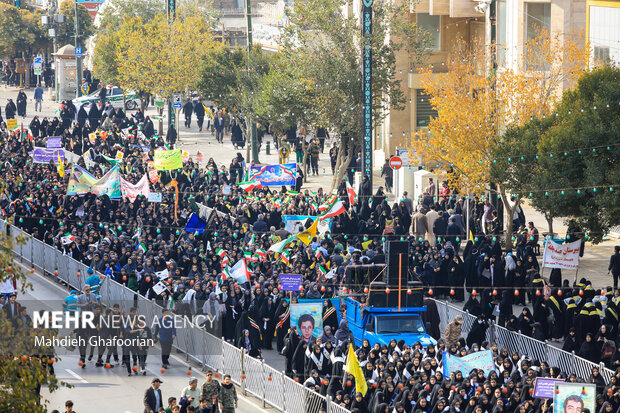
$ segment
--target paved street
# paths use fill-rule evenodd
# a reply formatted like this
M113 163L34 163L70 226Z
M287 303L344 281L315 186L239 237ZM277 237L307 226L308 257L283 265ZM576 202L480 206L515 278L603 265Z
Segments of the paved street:
M160 358L158 354L149 355L147 362L147 375L128 377L125 368L119 365L109 369L94 366L96 357L83 369L78 365L79 356L76 349L72 355L64 356L53 365L58 379L71 384L73 388L62 387L57 391L50 394L46 388L42 389L42 396L50 402L48 411L55 409L63 411L65 401L71 399L74 403L74 407L77 412L94 412L135 413L144 411L143 400L144 391L149 387L153 377L159 377L163 382L161 389L164 400L172 396L179 400L182 391L188 384L188 371L199 379L199 387L205 380L205 376L198 366L186 363L183 354L172 355L170 367L162 375ZM29 281L33 284L34 290L20 296L19 301L34 308L32 300L37 301L36 307L51 310L58 310L58 304L67 296L67 289L39 273L32 275L28 272ZM238 412L245 413L266 411L261 408L262 402L255 399L240 397ZM107 406L93 411L92 406ZM237 387L237 392L241 397L241 391ZM23 267L24 273L30 269ZM155 349L150 353L156 353Z

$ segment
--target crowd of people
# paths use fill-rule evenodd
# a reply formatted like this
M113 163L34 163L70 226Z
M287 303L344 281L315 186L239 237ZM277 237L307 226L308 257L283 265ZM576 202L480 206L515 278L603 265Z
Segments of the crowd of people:
M163 194L161 202L150 202L145 198L113 200L103 195L66 196L71 165L63 165L67 173L61 176L55 161L35 164L29 153L36 147L45 147L48 137L60 135L63 147L80 157L77 164L99 178L118 162L124 179L136 184L148 171L156 149L171 147L175 142L156 135L152 121L139 110L128 117L123 110L94 103L76 109L70 100L62 103L59 118L33 118L26 133L0 126L1 156L0 204L2 217L40 240L87 265L93 270L176 312L189 315L208 314L218 319L215 332L255 356L274 346L286 356L286 374L357 412L458 412L477 413L546 411L549 406L531 398L529 391L535 376L563 377L572 380L594 380L601 388L601 404L610 403L614 411L620 406L614 383L600 383L600 375L580 378L522 354L510 354L484 341L484 328L489 320L537 339L565 340L564 348L594 362L602 361L614 368L620 365L620 350L616 349L620 295L610 288L600 295L586 279L571 286L558 269L551 272L548 282L542 279L536 252L539 231L519 212L514 216L517 232L514 245L502 246L497 236L501 214L486 196L466 198L443 184L439 192L432 181L420 200L403 197L392 204L381 186L373 193L360 189L357 200L350 202L345 181L336 191L346 211L334 217L330 230L303 243L299 238L287 244L285 255L269 249L294 235L284 226L282 215L318 216L334 198L322 190L297 192L285 188L259 187L248 192L236 184L242 181L247 164L240 152L228 166L213 158L189 157L177 171L159 171L151 183L151 191ZM464 309L480 318L466 337L462 337L455 319L443 339L435 325L430 333L439 341L437 347L398 342L372 348L366 343L356 350L372 391L361 397L355 394L352 379L341 370L351 336L346 320L339 321L330 299L340 295L346 266L385 263L385 240L407 241L409 279L423 281L428 295L465 303ZM485 377L478 372L463 372L447 379L441 375L442 351L461 355L484 348L494 349L497 371ZM290 303L305 298L324 299L324 334L307 342L290 324ZM284 272L303 275L302 288L288 299L277 278ZM202 232L185 231L189 218L206 207L213 209ZM247 260L249 272L247 282L225 276L223 269L243 259ZM153 288L164 270L169 271L165 290L158 295ZM15 292L4 284L2 292L8 297ZM531 304L515 315L513 306ZM99 276L94 277L91 287L96 290Z

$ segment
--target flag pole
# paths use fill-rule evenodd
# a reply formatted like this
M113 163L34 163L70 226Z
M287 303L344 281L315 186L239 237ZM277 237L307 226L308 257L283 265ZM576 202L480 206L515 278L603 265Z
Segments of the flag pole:
M398 298L398 310L400 313L401 309L401 301L402 293L401 295L402 275L402 254L403 253L399 254L399 279Z

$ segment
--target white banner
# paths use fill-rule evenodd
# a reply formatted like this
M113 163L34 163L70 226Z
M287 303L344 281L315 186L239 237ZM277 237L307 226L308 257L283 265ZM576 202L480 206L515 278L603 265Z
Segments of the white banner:
M579 256L581 244L581 239L568 244L563 244L561 245L556 243L551 240L546 240L546 242L543 257L543 267L552 268L568 269L577 270L579 263Z

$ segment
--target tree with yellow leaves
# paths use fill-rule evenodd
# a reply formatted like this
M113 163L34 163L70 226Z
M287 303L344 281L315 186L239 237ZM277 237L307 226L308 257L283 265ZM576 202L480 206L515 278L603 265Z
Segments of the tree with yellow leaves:
M104 61L97 62L97 48L95 54L96 72L109 73L110 77L116 80L121 89L145 92L167 98L174 93L181 93L195 89L199 78L199 62L209 53L222 46L214 41L210 23L205 17L205 13L195 10L197 6L193 3L179 8L176 20L170 24L165 14L159 14L145 23L140 16L125 17L121 27L115 31L110 31L110 39L102 38L100 51L108 56Z
M418 132L413 138L412 144L423 165L442 171L453 187L463 191L482 192L491 184L496 185L508 216L512 216L523 194L515 193L515 201L510 201L502 182L490 174L495 150L501 143L503 133L510 127L522 125L532 119L548 116L561 98L562 91L572 88L579 77L588 67L589 47L580 35L558 37L540 29L537 36L531 39L524 45L521 61L512 68L502 68L488 72L487 56L494 48L484 47L479 40L467 45L463 40L458 40L454 52L444 62L448 69L447 73L433 74L430 68L422 69L422 85L437 113L437 117L431 119L427 130ZM507 222L507 241L512 237L512 219Z

